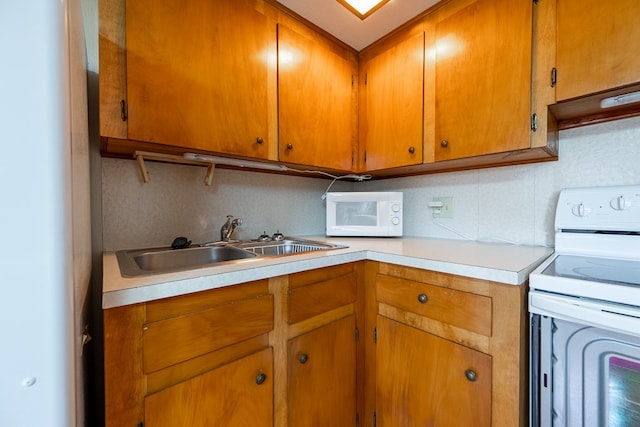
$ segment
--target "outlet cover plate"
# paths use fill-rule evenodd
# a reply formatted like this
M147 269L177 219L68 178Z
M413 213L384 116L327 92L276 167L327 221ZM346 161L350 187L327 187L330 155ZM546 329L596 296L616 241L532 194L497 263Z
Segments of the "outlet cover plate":
M439 210L439 212L433 211L432 218L453 218L453 197L435 197L431 200L435 201L439 201L443 203L443 206Z

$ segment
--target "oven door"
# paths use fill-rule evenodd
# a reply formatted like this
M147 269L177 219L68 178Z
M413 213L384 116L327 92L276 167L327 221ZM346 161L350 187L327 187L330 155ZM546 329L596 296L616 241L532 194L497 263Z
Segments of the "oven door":
M640 336L640 319L629 315L611 313L605 309L599 311L589 305L598 305L587 301L587 307L582 307L572 298L566 298L567 311L556 316L540 309L540 299L549 298L554 301L565 297L554 295L534 295L530 300L532 315L532 368L531 372L532 390L532 426L595 427L621 427L640 426ZM609 323L615 323L616 317L618 321L616 328L607 327ZM637 317L640 313L638 308L631 308ZM629 307L622 307L623 311L629 311ZM634 328L623 332L628 327Z

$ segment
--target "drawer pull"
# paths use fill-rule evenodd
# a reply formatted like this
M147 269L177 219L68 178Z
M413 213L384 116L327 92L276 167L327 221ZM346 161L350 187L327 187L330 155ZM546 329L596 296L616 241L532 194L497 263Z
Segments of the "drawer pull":
M301 353L299 357L299 361L301 364L305 364L308 360L308 355L305 353Z
M261 373L257 375L256 380L256 384L258 385L262 385L266 380L266 374L262 373Z
M427 303L428 301L428 296L425 294L419 294L417 298L420 303L423 304Z
M467 379L471 382L475 382L477 379L477 373L474 371L470 369L469 369L465 371L465 375Z

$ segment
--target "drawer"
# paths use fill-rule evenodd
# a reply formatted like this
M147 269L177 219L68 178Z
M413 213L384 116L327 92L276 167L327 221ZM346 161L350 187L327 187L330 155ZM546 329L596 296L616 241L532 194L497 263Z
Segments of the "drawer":
M288 309L287 323L291 324L298 322L329 311L355 302L357 297L357 285L356 274L353 270L353 265L349 265L317 270L317 273L296 275L291 275L287 299Z
M437 321L487 336L491 336L492 330L492 298L434 285L383 275L377 275L376 284L376 297L378 302L390 305L400 309L418 314Z
M253 298L236 301L208 309L145 324L143 328L143 365L145 373L149 373L230 345L267 333L273 329L273 295L267 294Z

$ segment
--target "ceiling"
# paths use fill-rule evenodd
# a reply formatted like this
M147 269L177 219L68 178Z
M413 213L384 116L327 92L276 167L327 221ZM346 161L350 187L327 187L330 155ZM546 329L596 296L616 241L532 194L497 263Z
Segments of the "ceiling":
M416 16L438 2L440 0L392 0L364 20L362 20L349 11L336 0L276 0L280 3L355 49L359 51L393 30Z

